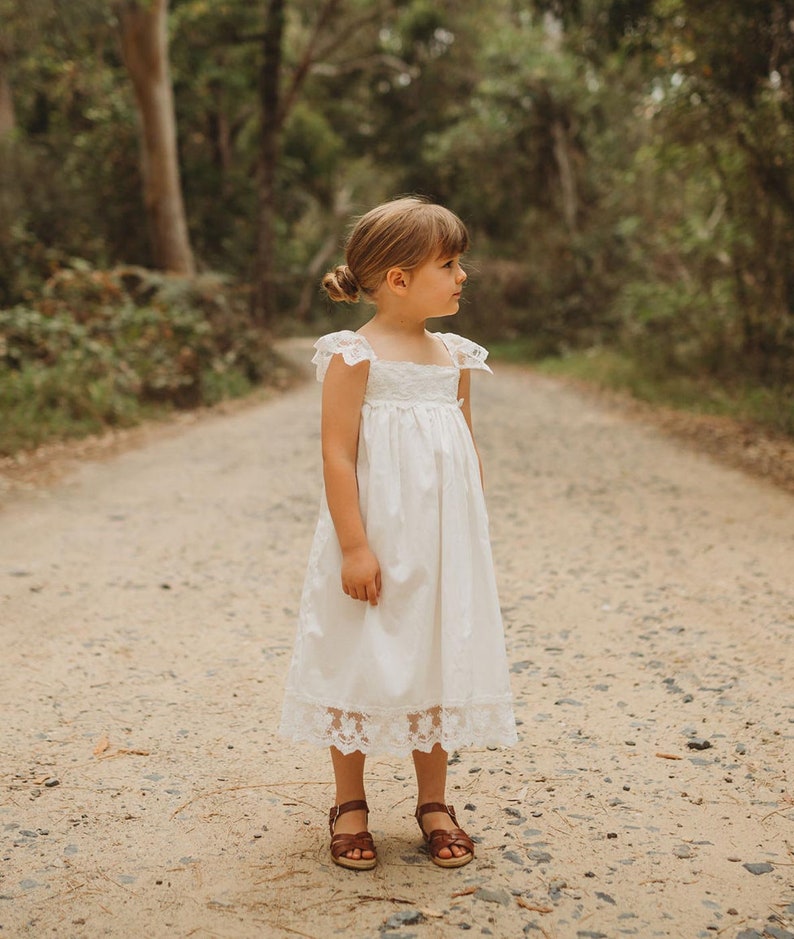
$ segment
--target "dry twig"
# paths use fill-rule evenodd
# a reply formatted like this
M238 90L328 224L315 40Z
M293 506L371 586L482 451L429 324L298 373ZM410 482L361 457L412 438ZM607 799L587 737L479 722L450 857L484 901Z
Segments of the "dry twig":
M543 914L547 914L552 912L554 908L532 904L531 904L519 897L516 897L517 903L521 908L531 911Z

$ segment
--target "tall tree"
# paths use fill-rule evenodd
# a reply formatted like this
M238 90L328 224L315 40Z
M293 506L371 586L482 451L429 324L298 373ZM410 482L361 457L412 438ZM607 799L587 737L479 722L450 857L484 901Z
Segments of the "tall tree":
M259 207L256 256L251 307L253 319L265 326L270 326L276 314L275 225L278 214L276 203L276 186L283 130L313 67L343 40L341 36L354 34L364 23L371 23L379 14L379 4L375 3L357 17L341 18L345 0L323 0L306 32L303 49L289 72L285 74L285 31L287 8L286 0L266 0L265 29L262 35L262 55L259 79L259 97L261 117L257 174Z
M149 224L155 264L163 270L192 275L195 269L186 221L179 170L176 126L168 49L168 0L120 0L117 5L123 57L133 85L141 126L141 142L140 157L144 191L144 202Z
M10 71L13 42L15 11L5 0L0 0L0 23L2 27L0 31L0 141L9 136L16 128L16 117Z
M0 39L0 140L9 136L16 126L16 118L11 85L8 73L9 56L8 52L3 46Z
M253 317L265 325L270 326L276 313L275 252L276 247L275 224L276 213L275 198L276 175L279 155L279 144L285 116L281 100L281 77L285 15L285 0L268 0L262 46L262 57L259 80L260 122L260 138L258 168L258 223L252 311Z

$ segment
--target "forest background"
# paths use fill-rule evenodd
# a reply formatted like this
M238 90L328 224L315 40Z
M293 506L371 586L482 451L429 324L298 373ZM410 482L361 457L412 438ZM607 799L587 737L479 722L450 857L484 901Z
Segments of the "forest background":
M48 439L132 423L161 407L189 407L245 392L282 374L270 347L275 336L357 326L367 313L360 307L332 309L318 291L319 275L338 260L350 217L396 194L421 193L458 211L472 232L464 332L494 345L499 354L554 361L575 372L714 410L731 410L789 435L794 432L794 2L786 0L284 0L0 0L0 454L10 454Z

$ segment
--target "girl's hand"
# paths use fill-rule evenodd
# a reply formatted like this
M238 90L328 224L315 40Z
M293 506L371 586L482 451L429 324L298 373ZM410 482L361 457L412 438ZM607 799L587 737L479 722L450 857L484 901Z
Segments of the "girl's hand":
M381 576L379 564L377 559L368 546L344 551L341 570L342 586L344 593L353 599L368 601L372 606L377 605L381 589Z

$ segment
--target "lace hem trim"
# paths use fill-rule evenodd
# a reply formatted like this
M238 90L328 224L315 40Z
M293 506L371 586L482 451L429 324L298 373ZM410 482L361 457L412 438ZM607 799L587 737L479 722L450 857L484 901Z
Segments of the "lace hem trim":
M359 712L331 707L307 700L287 692L278 734L293 740L325 748L333 745L346 754L356 751L386 753L402 757L414 750L428 752L437 743L448 751L467 746L494 746L514 744L518 738L510 698L472 702L464 705L441 705L418 711L408 709Z

